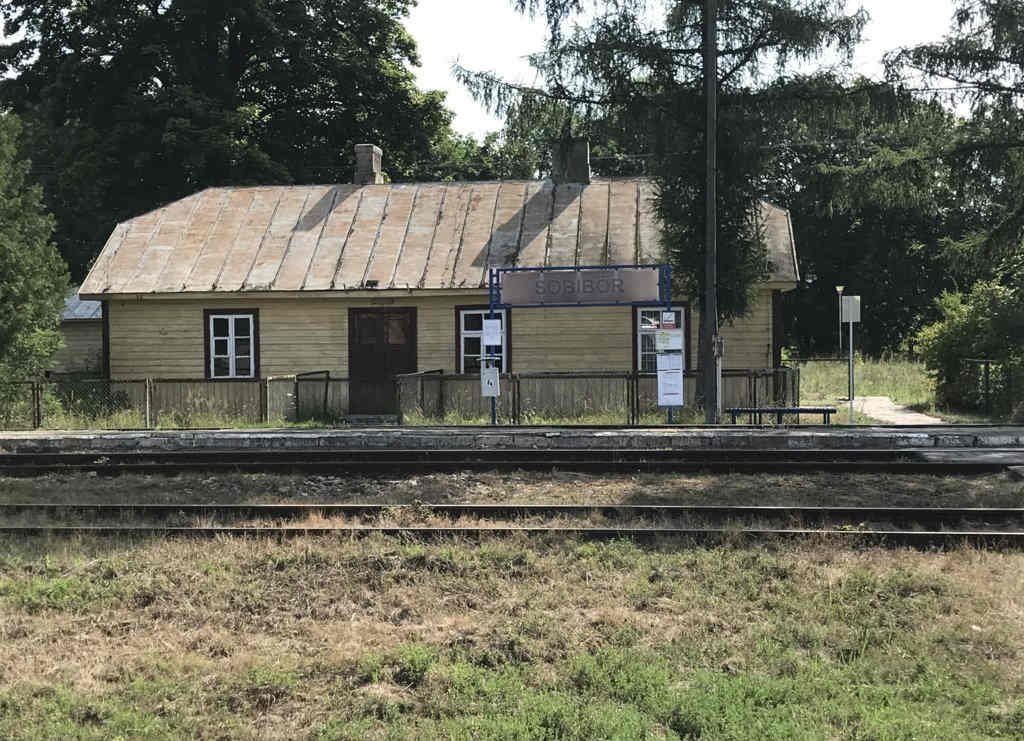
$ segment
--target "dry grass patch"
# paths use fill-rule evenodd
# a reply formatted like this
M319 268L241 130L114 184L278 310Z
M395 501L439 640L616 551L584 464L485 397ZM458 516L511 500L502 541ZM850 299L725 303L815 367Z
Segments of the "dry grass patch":
M1023 716L1021 659L1024 655L1024 555L963 550L940 552L842 548L831 542L698 549L676 540L642 548L630 542L588 543L567 539L508 538L419 544L378 537L361 540L331 538L288 540L58 540L42 538L0 541L0 709L0 735L6 738L429 738L688 738L843 737L1018 738Z
M731 504L909 506L1017 506L1024 502L1024 484L1003 474L971 476L936 476L876 474L637 474L599 475L553 471L541 473L457 473L396 477L339 477L259 474L153 476L129 475L109 478L75 475L54 475L35 478L0 478L0 503L42 502L67 503L278 503L282 502L411 504L416 503L491 503L514 504L545 503L608 504Z

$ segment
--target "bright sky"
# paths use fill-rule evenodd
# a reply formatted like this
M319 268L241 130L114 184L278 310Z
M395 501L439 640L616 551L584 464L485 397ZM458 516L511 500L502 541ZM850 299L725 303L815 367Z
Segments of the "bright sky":
M504 78L529 83L537 81L524 57L543 47L544 27L542 18L532 21L512 10L512 0L419 0L406 26L419 44L422 66L417 72L418 86L427 89L441 89L448 92L448 105L456 113L455 130L480 137L501 127L501 121L488 114L452 77L450 67L457 60L470 69L495 71ZM898 47L939 39L948 31L954 0L847 0L849 8L863 6L872 16L863 34L864 40L854 60L854 69L867 76L878 77L881 73L881 59L884 53Z

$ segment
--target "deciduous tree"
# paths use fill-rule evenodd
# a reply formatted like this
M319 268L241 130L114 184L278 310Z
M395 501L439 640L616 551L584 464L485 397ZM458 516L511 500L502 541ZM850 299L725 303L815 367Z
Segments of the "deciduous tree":
M345 182L351 179L353 144L372 141L387 149L386 171L393 180L414 179L440 159L438 148L449 143L451 114L444 106L443 93L417 91L409 66L418 63L415 44L401 24L413 0L159 0L144 2L47 0L18 0L0 5L7 40L0 49L0 100L31 123L27 146L57 222L56 240L78 278L98 251L114 223L209 185L297 182Z
M27 183L29 162L18 157L16 144L21 124L12 114L0 114L0 382L29 377L42 371L50 357L61 343L57 329L68 284L67 268L50 239L54 220L44 210L40 188Z

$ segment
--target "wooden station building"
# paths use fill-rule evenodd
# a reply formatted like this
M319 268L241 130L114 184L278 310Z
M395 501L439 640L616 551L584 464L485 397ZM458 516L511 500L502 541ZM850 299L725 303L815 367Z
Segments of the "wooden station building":
M587 147L576 148L575 182L531 181L383 184L380 148L358 145L355 183L334 185L210 188L117 225L80 288L81 299L102 301L105 365L112 379L164 378L249 379L324 370L350 381L350 413L387 413L394 397L384 387L394 374L439 369L460 375L479 372L481 323L488 304L489 267L597 266L663 262L653 182L644 178L590 179ZM603 306L586 308L514 309L501 313L505 332L504 371L645 371L654 369L653 331L658 328L662 307ZM797 261L788 211L766 203L761 210L770 263L770 278L758 287L752 314L725 326L725 368L770 368L779 364L779 294L797 286ZM686 367L694 367L699 317L688 297L674 301L686 336Z

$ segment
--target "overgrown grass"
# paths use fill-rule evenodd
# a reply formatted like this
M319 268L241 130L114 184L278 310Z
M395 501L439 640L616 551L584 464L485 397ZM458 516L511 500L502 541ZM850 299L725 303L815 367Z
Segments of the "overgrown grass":
M961 550L942 552L854 550L827 543L698 548L673 540L653 546L518 538L409 544L383 538L267 540L7 540L0 542L0 732L3 738L573 739L1018 738L1023 725L1024 555Z
M862 396L887 396L897 403L905 405L928 405L934 402L934 382L928 375L922 363L898 358L873 359L855 356L854 368L855 394ZM801 396L811 399L848 398L848 363L836 361L811 361L799 364Z

